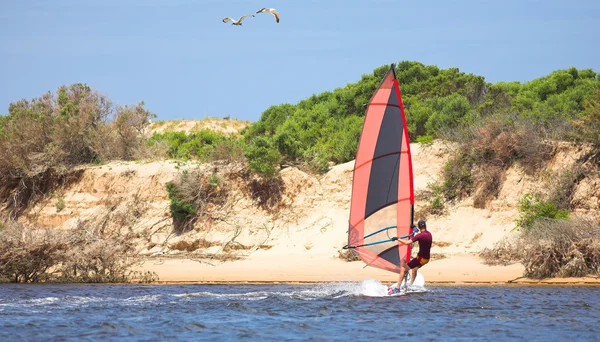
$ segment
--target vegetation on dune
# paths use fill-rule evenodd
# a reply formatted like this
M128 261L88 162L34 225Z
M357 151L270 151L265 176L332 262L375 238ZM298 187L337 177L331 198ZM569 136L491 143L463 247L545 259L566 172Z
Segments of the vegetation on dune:
M175 159L185 160L190 159L197 159L201 161L206 161L236 158L241 158L243 147L238 139L213 131L206 129L195 132L188 133L181 131L174 131L162 133L155 133L148 139L147 144L150 147L165 150L165 157Z
M221 206L225 204L229 190L221 177L215 173L209 176L205 175L203 171L198 168L190 170L183 170L174 181L166 184L166 188L171 202L170 207L170 211L174 221L174 225L177 233L182 233L189 230L197 219L206 216L209 206Z
M58 186L71 180L78 175L74 166L89 163L95 163L115 159L133 160L143 154L144 131L154 114L145 109L143 102L133 106L114 106L108 98L83 83L59 87L55 94L48 93L31 101L21 100L10 105L8 115L0 117L0 201L5 202L13 218L18 216L29 204Z
M483 77L461 72L456 68L441 69L416 62L403 61L397 64L396 71L402 94L411 140L427 142L434 138L442 138L457 142L464 146L471 146L473 142L495 144L484 153L478 153L475 149L454 159L452 168L471 174L471 168L483 162L497 164L494 173L509 166L514 159L526 163L534 155L533 168L551 152L545 144L548 139L571 140L578 138L577 123L582 127L595 127L588 122L598 120L593 114L583 115L585 107L591 114L596 106L589 99L600 86L600 78L590 69L579 70L572 68L553 72L549 75L523 84L515 82L493 84L485 82ZM257 139L267 152L281 155L280 163L304 166L316 171L326 171L330 165L349 161L354 158L367 104L388 68L383 66L363 76L359 81L333 91L314 95L294 105L286 104L269 107L257 122L243 130L244 138L249 146ZM463 189L458 193L472 191L478 184L476 175L472 175L473 184L459 182ZM584 133L587 141L593 140L595 128ZM449 194L449 199L456 195L452 189ZM270 165L276 168L276 157ZM512 145L507 148L503 147L504 142ZM505 149L495 153L494 148ZM246 156L251 161L254 156Z
M241 137L206 130L196 130L188 133L172 131L149 134L150 119L156 116L146 109L143 102L133 105L116 106L106 97L83 83L64 86L32 100L21 100L9 105L8 114L0 116L0 199L11 219L17 218L33 203L80 176L77 165L147 158L168 158L245 165L248 184L248 190L263 209L276 208L283 186L279 173L282 167L292 165L316 172L325 172L333 165L354 160L367 104L389 66L381 66L346 86L311 96L295 104L274 105L265 110L258 121L244 128ZM600 164L600 77L593 70L572 68L556 71L526 83L512 82L489 83L481 76L465 73L456 68L445 69L404 60L395 66L402 94L411 140L426 143L438 138L452 142L456 147L444 168L441 182L431 185L426 212L434 215L444 213L444 202L473 198L475 207L484 208L498 195L507 170L516 164L531 175L535 174L556 154L557 141L583 143L590 147L571 172L547 177L550 191L530 194L519 201L520 216L517 223L525 234L536 234L546 227L559 226L568 222L575 186L593 172L597 172ZM166 186L171 202L171 214L182 231L206 212L208 205L222 206L227 197L227 188L216 174L207 175L197 170L182 173ZM76 235L48 237L53 245L43 245L18 239L3 227L3 243L12 243L13 249L20 244L34 244L38 249L28 251L54 262L38 265L39 270L32 270L32 265L10 263L31 256L23 254L5 254L0 263L0 275L18 281L38 281L55 270L64 263L62 257L67 241L78 241ZM577 249L562 249L560 253L583 253L586 263L597 254L594 243L585 246L586 237L571 243ZM98 267L93 265L86 271L76 273L89 275L89 279L122 279L122 271L98 278L93 274ZM559 265L550 272L540 273L531 268L528 274L572 274ZM72 277L67 269L61 269L61 277ZM57 211L64 209L64 201L56 204ZM36 231L35 236L46 236L47 232ZM534 257L540 251L528 247ZM10 224L12 230L24 229ZM117 251L113 255L127 255Z
M511 263L517 261L521 262L526 267L523 276L538 279L556 277L580 277L590 275L600 275L600 227L597 222L587 219L577 218L572 220L558 220L544 219L535 221L528 229L522 231L517 238L499 241L493 249L484 249L480 254L488 264L494 265Z
M131 234L121 234L119 230L110 230L100 226L87 227L83 224L77 229L68 231L27 226L13 221L9 221L0 225L0 282L32 283L39 282L84 282L88 283L125 282L136 278L140 281L147 282L156 280L156 274L141 274L131 271L131 267L139 262L138 254Z
M594 148L588 158L597 163L600 163L600 89L595 89L593 93L584 103L584 111L582 115L574 119L574 124L577 130L579 140L592 144Z

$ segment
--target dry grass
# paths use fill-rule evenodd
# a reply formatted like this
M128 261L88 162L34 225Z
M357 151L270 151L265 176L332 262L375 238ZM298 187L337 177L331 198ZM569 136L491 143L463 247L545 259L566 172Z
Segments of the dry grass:
M258 246L258 248L264 250L268 250L272 248L274 246L270 245L266 245L262 244Z
M198 167L191 170L186 170L179 174L177 179L168 185L167 189L171 186L169 196L171 199L171 212L173 216L175 229L178 234L190 231L197 219L205 217L209 213L214 211L215 207L220 207L226 204L230 188L216 172L208 175L200 168Z
M432 262L434 260L439 260L447 258L448 257L444 254L436 253L431 253L431 258Z
M358 261L362 260L358 254L352 249L340 249L338 252L338 258L348 262Z
M490 117L477 123L464 128L460 134L454 134L451 138L458 142L460 146L449 160L443 171L442 192L447 200L462 199L473 195L474 206L478 208L485 208L491 200L497 197L500 188L505 179L504 172L516 162L529 174L534 174L544 167L556 152L556 146L547 139L550 133L542 126L521 118L506 115L504 116Z
M591 274L600 275L600 225L598 220L578 218L570 221L560 220L537 220L529 230L522 232L517 239L509 241L502 241L493 248L483 250L479 255L489 264L506 264L519 261L525 266L524 276L537 279L553 277L579 277Z
M586 173L591 170L585 170L582 166L578 165L573 169L564 171L560 173L551 176L548 182L553 185L549 194L549 201L555 204L557 208L569 210L574 208L572 202L576 186L584 177Z
M442 191L441 187L437 184L429 183L426 189L415 192L415 200L426 203L424 205L420 205L415 212L415 217L419 217L426 220L430 215L439 216L446 214L447 210L444 203L445 201Z
M234 251L245 251L250 250L255 246L246 246L234 241L232 241L230 242L224 246L223 251L224 252L226 253Z
M199 249L203 249L208 248L214 246L219 246L222 244L218 242L210 242L206 240L201 238L202 239L197 239L193 241L188 241L182 240L169 246L170 249L175 250L191 252L195 251Z
M251 177L248 173L244 178L248 180L248 184L246 190L260 208L270 213L275 213L281 210L286 204L282 201L285 190L285 183L280 177L262 178L258 177L254 178L249 178Z
M0 232L0 280L20 283L43 282L126 282L133 274L129 269L139 261L132 237L128 234L122 235L114 231L104 231L98 226L88 226L82 223L75 230L67 231L26 226L15 222L6 222Z
M484 233L480 232L478 233L474 236L470 242L470 244L472 244L476 242L483 234Z

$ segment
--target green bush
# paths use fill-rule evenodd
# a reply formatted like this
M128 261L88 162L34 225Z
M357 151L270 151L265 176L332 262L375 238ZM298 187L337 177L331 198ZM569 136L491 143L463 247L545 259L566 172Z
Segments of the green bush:
M584 108L585 101L600 85L597 74L590 69L580 70L573 68L556 71L547 76L524 83L514 82L486 83L483 77L460 72L458 68L440 69L435 66L409 61L402 61L395 67L402 95L409 132L412 141L428 142L433 137L458 140L473 134L468 129L481 126L482 121L492 117L500 118L509 123L512 119L514 131L523 130L526 136L531 129L546 129L549 137L561 139L568 136L573 126L570 120L578 118ZM295 104L284 104L268 108L257 122L243 130L245 142L249 143L258 137L266 137L278 151L284 163L300 165L305 164L318 171L326 171L331 164L343 163L354 159L364 118L366 106L389 67L384 65L361 77L358 81L336 89L313 95ZM524 140L522 148L530 148ZM526 124L527 119L536 125ZM529 159L535 153L521 159ZM593 139L594 133L586 135Z
M268 177L275 177L278 173L278 166L282 159L282 156L272 142L267 137L256 137L246 148L243 155L246 157L250 170L263 176Z
M217 174L206 175L204 170L199 167L189 170L184 170L179 174L175 180L166 184L166 189L171 202L170 207L170 211L174 221L175 231L178 233L183 233L189 230L197 220L206 217L210 217L209 206L221 206L225 204L229 190L221 177Z
M526 194L518 203L519 214L519 218L516 222L517 226L526 229L530 228L537 220L545 218L552 219L568 219L569 215L568 211L563 209L558 209L556 205L549 201L545 201L540 198L540 196L530 194Z
M62 198L61 196L57 201L55 205L57 212L59 212L63 210L66 207L63 196Z
M425 135L421 136L418 136L416 140L416 142L420 143L425 144L431 143L433 141L433 137L430 135Z
M459 200L471 194L473 186L473 180L471 176L472 160L469 155L463 154L459 154L450 159L445 165L442 173L443 181L441 186L441 190L447 200L451 201L457 199Z
M599 153L600 141L600 90L595 90L593 94L585 103L585 109L583 114L579 119L574 122L578 130L578 138L591 143L595 145L596 153Z
M167 154L170 158L179 159L191 159L210 160L215 152L216 147L226 142L232 143L233 139L213 131L204 129L197 132L188 133L180 131L174 132L156 133L151 136L147 143L151 146L156 146L164 142L168 146Z
M187 220L192 217L197 213L195 206L191 203L184 200L180 198L181 194L177 191L177 187L174 183L170 182L166 184L166 189L168 193L169 198L171 202L170 206L170 210L171 214L174 219L179 221L183 221Z

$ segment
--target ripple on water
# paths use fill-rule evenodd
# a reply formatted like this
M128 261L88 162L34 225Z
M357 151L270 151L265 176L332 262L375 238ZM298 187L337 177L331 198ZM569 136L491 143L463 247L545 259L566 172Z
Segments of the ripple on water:
M427 340L504 339L564 339L593 340L600 332L600 287L426 287L427 292L389 298L385 295L386 286L372 278L361 282L337 282L312 285L116 285L90 286L82 285L0 286L0 339L5 340L13 336L21 336L27 340L44 338L69 339L190 339L225 340L239 339L266 340L337 340L346 338L359 339L397 339L405 335ZM400 322L419 322L422 328L417 336L413 330L402 330Z

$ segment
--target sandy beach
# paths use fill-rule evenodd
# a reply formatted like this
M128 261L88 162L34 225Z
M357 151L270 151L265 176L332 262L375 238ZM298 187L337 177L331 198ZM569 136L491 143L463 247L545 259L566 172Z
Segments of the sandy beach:
M155 272L160 275L160 282L174 283L179 282L219 283L260 282L280 282L287 283L294 282L303 283L349 281L359 281L371 278L378 280L384 283L393 283L397 281L397 274L371 267L365 267L364 262L348 262L335 258L326 259L317 257L297 258L281 262L273 261L271 257L265 255L246 260L216 264L211 264L207 261L158 257L146 260L140 269ZM487 266L478 261L475 256L463 255L431 262L420 270L429 284L452 283L479 283L500 284L507 283L520 277L524 269L519 263L507 266Z
M274 261L268 254L250 259L223 263L213 263L206 261L161 257L150 258L144 261L139 270L156 272L160 277L158 283L319 283L353 281L362 281L368 279L375 279L385 284L391 284L397 281L397 274L366 266L362 261L348 262L335 258L324 259L316 257L310 258L298 258L281 262ZM465 254L437 260L433 260L420 271L429 285L576 285L600 285L600 279L592 277L578 278L557 278L540 280L523 278L523 266L518 263L506 266L490 266L483 264L477 256Z

